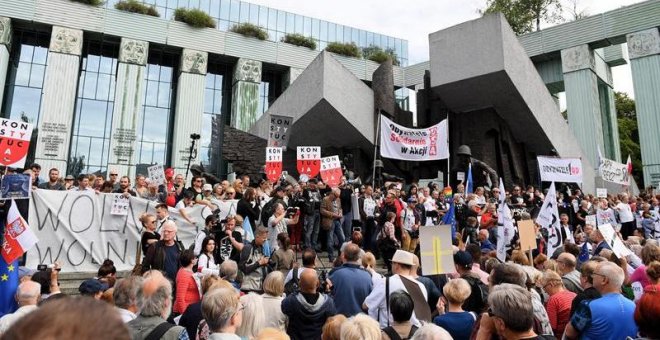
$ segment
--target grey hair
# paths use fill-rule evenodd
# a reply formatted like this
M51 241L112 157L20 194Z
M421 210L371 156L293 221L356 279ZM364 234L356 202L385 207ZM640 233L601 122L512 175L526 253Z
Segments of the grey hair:
M20 303L24 303L39 297L41 290L41 285L34 281L25 281L19 285L16 291L16 298Z
M231 260L225 260L220 266L220 276L224 279L230 281L232 281L236 279L238 270L237 264L235 261Z
M128 276L128 277L118 280L114 286L113 295L114 302L117 307L126 309L131 306L137 305L137 296L141 286L143 282L143 278L139 276Z
M239 298L243 305L244 311L241 325L237 328L236 333L237 335L252 339L256 337L261 330L266 327L266 320L263 307L263 297L255 293L250 293Z
M432 323L426 323L416 331L411 340L451 340L453 339L449 332L442 328Z
M146 317L153 316L163 316L168 314L171 305L172 293L172 287L170 281L161 275L150 274L146 279L144 279L137 293L137 305L140 311L140 314ZM151 293L149 295L145 295L145 287L157 285L157 288Z
M202 315L206 321L211 332L218 332L227 326L228 326L234 314L238 311L239 303L238 295L235 290L227 288L219 288L210 291L202 298Z
M625 277L625 275L622 268L611 262L602 262L598 267L597 271L603 276L607 277L609 280L609 287L622 287Z
M343 340L348 340L377 339L381 339L381 331L378 322L374 319L364 314L358 314L343 322L340 328L340 338Z
M489 305L492 311L493 315L503 320L506 327L515 332L524 332L529 330L533 327L534 319L534 315L532 299L530 292L518 285L503 283L493 288L489 295Z

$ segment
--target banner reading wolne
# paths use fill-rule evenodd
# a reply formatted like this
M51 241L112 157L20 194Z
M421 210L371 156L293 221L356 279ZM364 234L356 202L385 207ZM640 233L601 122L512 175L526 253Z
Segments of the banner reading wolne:
M413 129L404 127L393 122L387 118L381 115L381 127L380 144L381 156L388 158L415 161L425 161L445 159L449 157L447 138L447 123L446 119L431 127L423 129Z
M563 158L543 157L539 156L537 158L542 181L551 182L558 182L581 183L583 182L583 173L581 160L576 158Z
M341 180L342 172L339 157L335 155L336 156L325 157L321 159L321 168L320 173L323 180L327 185L331 186L336 186L340 184Z
M0 118L0 165L11 167L20 168L24 167L30 143L33 127L33 125L29 123Z
M267 177L271 182L276 182L280 178L282 171L282 148L278 147L266 147L266 166L265 168Z
M269 146L276 147L282 147L285 151L286 149L289 137L290 129L293 119L292 117L285 116L271 115L271 119L269 141Z
M321 147L317 146L298 146L297 149L297 170L300 175L306 175L310 178L317 176L320 170L321 151Z

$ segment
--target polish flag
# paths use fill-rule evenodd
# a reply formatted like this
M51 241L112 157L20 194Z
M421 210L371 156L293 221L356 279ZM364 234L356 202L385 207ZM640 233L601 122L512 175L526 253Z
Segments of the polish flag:
M4 241L2 245L2 256L7 263L11 263L20 258L23 254L34 246L38 241L37 237L31 230L27 223L20 214L13 200L12 199L10 208L7 217L4 236Z
M626 165L627 163L627 170L629 175L632 174L633 166L632 168L632 163L630 155L628 155L627 161Z

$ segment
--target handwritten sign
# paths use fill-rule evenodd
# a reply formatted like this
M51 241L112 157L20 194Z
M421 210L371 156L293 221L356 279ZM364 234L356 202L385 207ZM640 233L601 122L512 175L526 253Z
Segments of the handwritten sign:
M128 213L130 202L128 197L126 197L122 194L113 194L113 200L111 210L111 214L114 215L119 215L124 216L128 215Z
M453 253L451 229L451 225L441 225L437 226L423 226L419 228L420 233L419 237L420 243L420 247L422 275L434 275L446 273L451 273L455 271L453 257Z
M151 183L154 183L158 185L163 185L165 184L165 180L164 169L162 165L158 164L154 165L147 168L148 174L149 180L150 178Z
M600 198L607 198L607 189L605 188L598 188L596 189L597 197Z

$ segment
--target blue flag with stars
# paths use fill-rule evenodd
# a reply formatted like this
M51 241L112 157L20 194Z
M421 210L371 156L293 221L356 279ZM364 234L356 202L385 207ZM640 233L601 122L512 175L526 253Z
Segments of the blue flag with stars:
M442 224L447 225L451 225L451 229L452 241L456 236L456 230L455 209L455 204L453 200L451 201L450 207L446 214L444 215L442 220Z
M589 258L589 254L588 243L586 242L585 241L581 248L578 258L579 263L584 263L588 261L590 257Z
M0 317L6 314L13 313L18 307L17 303L15 300L15 294L19 284L19 277L18 272L19 268L17 260L8 265L2 257L0 257Z

